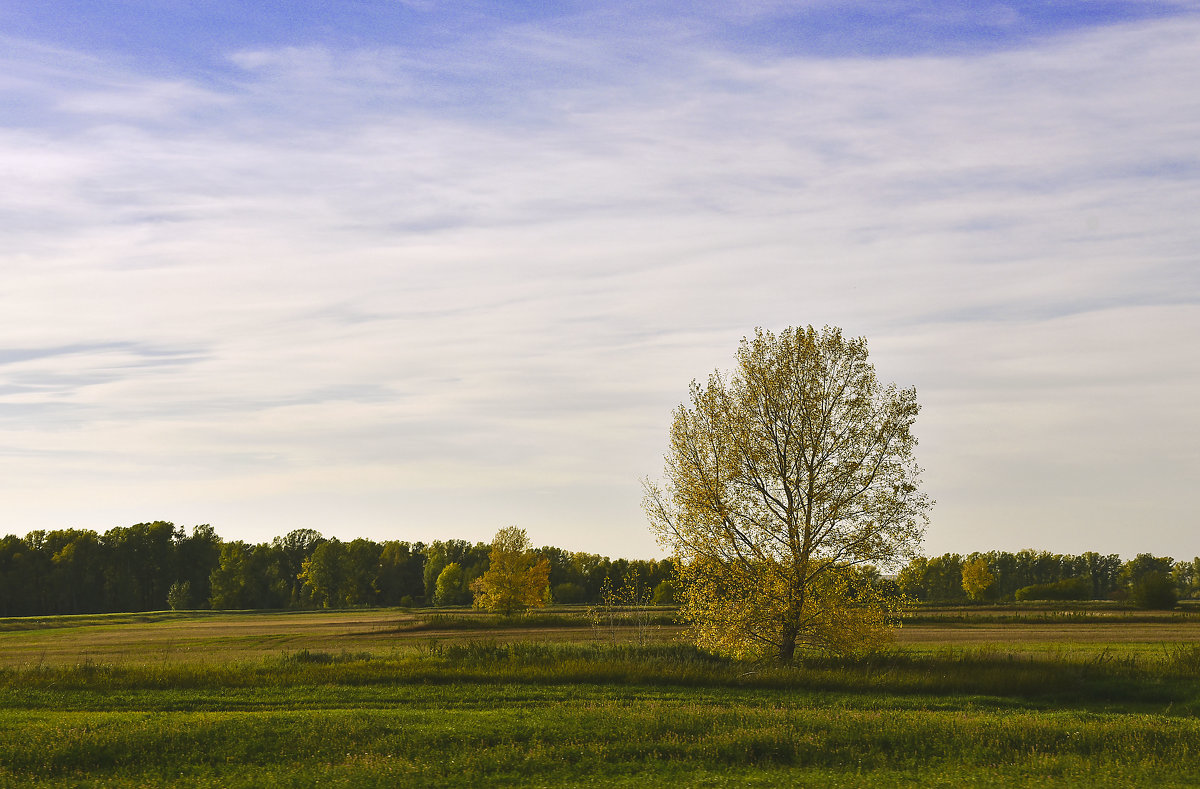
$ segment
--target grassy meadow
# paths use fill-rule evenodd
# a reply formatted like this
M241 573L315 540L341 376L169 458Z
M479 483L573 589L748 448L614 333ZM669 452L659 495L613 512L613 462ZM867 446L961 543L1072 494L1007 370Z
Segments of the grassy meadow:
M993 609L923 609L900 630L896 644L876 654L850 659L812 657L789 669L713 658L686 645L668 613L626 611L596 628L582 609L563 607L522 619L500 620L475 612L376 610L270 613L183 612L0 620L0 786L461 786L465 785L894 786L1190 786L1200 783L1200 613L1146 614L1094 606L1066 611L1025 606Z

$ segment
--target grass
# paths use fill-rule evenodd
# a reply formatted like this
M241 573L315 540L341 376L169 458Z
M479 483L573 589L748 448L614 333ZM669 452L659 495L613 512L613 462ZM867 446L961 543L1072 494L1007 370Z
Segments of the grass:
M1090 624L1119 622L1125 624L1200 623L1200 608L1191 601L1184 601L1176 609L1168 611L1151 611L1135 608L1126 604L1102 601L1087 601L1067 607L1060 603L1028 602L991 605L949 606L930 604L922 604L914 607L904 621L908 624L945 624L954 623L977 624Z
M478 612L422 613L398 623L397 632L480 630L490 631L516 629L553 629L580 628L601 630L613 627L624 628L665 627L677 629L678 624L675 609L665 609L624 607L615 609L603 618L593 616L588 608L580 606L564 607L554 612L535 612L522 615L500 616Z
M429 630L401 631L398 622L417 613L360 611L294 614L231 614L101 622L0 633L0 657L24 654L8 642L32 638L75 646L106 631L109 644L125 644L115 659L6 661L0 672L0 786L360 786L561 785L808 786L1185 786L1200 782L1200 624L1169 621L1136 625L1185 637L1121 641L1125 625L1113 623L1096 643L1023 642L1012 649L1000 642L910 641L858 659L810 657L788 668L719 659L681 643L664 627L655 643L635 645L632 627L617 642L578 624L530 620L493 630L461 625L468 612L440 611ZM207 642L215 653L196 660L144 650L157 628L169 629L178 643ZM240 638L272 634L279 643L269 652L246 650ZM952 634L963 626L904 628Z
M628 783L639 776L645 784L742 781L754 774L762 783L843 781L953 785L965 775L992 785L1063 781L1097 785L1129 785L1127 778L1183 786L1199 777L1188 765L1199 733L1193 719L1144 715L1133 724L1123 715L990 708L988 704L906 705L885 698L865 706L853 699L798 697L783 703L763 691L637 689L616 699L603 688L486 687L454 684L417 694L374 694L334 705L325 693L298 691L290 695L289 708L135 711L13 712L0 725L8 745L0 747L8 785L121 785L172 779L203 785L426 785Z

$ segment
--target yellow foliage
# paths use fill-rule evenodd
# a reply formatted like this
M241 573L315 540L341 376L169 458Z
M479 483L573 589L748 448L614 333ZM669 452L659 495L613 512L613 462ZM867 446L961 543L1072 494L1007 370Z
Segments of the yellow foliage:
M991 572L986 561L983 557L978 557L963 564L961 572L963 589L972 600L982 600L986 592L996 580Z
M471 584L475 607L511 616L528 608L544 607L549 601L549 562L545 559L537 560L525 531L514 526L500 529L493 541L489 557L489 569Z
M931 503L918 489L920 470L912 453L917 442L910 429L919 410L914 390L880 386L868 361L865 339L845 339L838 329L789 328L777 336L761 329L740 344L737 370L730 378L714 372L705 385L692 382L690 401L675 411L665 471L668 482L665 490L647 481L645 509L661 542L681 560L685 616L701 646L734 655L772 655L789 662L798 646L841 652L861 650L887 637L900 604L896 597L881 594L853 570L867 563L891 565L911 554L919 542Z
M788 639L787 628L792 627L796 646L841 654L864 652L890 641L902 611L903 596L882 592L870 585L850 567L824 563L807 586L803 606L797 611L788 609L794 586L782 567L726 565L697 560L683 569L684 589L681 613L691 624L692 637L698 645L713 652L741 658L777 657L779 645Z

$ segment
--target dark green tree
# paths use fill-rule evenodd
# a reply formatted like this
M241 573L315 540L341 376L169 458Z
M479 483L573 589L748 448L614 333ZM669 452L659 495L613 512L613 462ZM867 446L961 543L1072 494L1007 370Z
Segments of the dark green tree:
M241 609L249 607L248 576L251 568L250 557L250 547L243 541L225 542L221 547L218 565L210 574L210 604L212 609Z
M178 536L175 549L176 553L177 583L187 583L189 590L190 607L208 606L211 595L210 579L213 571L220 565L221 541L211 526L207 524L195 525L190 536Z
M424 545L420 543L412 544L400 541L386 541L381 547L376 585L379 591L379 603L386 606L414 605L424 600L424 588L423 571L425 560Z
M53 602L50 610L60 614L95 613L105 611L104 578L105 554L98 535L91 530L68 530L47 533L44 552L50 555L51 567L48 595Z
M289 605L297 605L303 598L300 577L304 563L316 548L326 540L320 533L312 529L305 528L293 530L283 537L276 537L272 543L272 547L279 555L281 564L278 574L288 580L287 600Z
M347 558L346 545L338 540L332 539L319 544L304 562L299 576L306 599L321 607L330 608L345 606L344 589L346 582Z

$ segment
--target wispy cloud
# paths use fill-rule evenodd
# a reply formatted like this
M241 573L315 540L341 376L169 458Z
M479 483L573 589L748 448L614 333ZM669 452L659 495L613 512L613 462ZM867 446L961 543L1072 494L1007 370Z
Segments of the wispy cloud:
M670 412L692 379L731 362L736 339L756 326L833 323L869 337L882 374L921 389L923 459L939 511L928 541L932 550L1010 547L1198 552L1180 472L1194 473L1200 368L1183 339L1199 336L1200 154L1196 16L1114 18L1090 30L1063 21L1052 37L1015 36L1004 46L857 54L729 41L722 18L707 11L673 25L652 17L641 27L617 14L583 29L572 19L510 21L429 46L240 45L223 54L229 70L160 77L131 60L24 45L9 50L0 89L21 99L18 117L0 127L0 170L12 188L0 200L0 409L0 466L13 529L108 525L150 517L214 522L222 533L261 539L300 525L346 534L488 537L499 524L521 522L539 541L627 555L654 550L638 513L637 478L658 471ZM1135 500L1151 501L1155 529L1127 536Z

